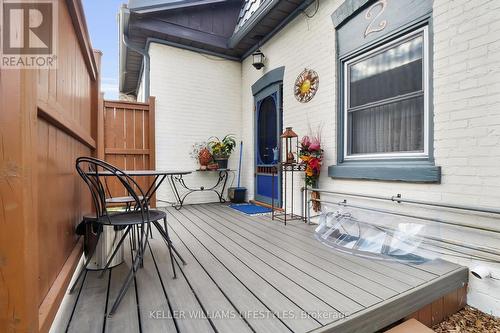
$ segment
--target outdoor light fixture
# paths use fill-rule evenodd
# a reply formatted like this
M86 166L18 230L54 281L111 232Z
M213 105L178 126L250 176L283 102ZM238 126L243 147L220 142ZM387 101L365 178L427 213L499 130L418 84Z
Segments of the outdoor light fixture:
M264 62L265 56L260 49L258 49L252 54L253 60L253 61L252 65L258 70L259 70L264 67Z
M283 159L284 160L286 164L290 164L295 163L295 155L297 155L298 149L298 136L292 129L292 127L286 127L286 128L282 135L281 134L282 143L282 147L284 146L284 150L282 149L282 150L285 155Z

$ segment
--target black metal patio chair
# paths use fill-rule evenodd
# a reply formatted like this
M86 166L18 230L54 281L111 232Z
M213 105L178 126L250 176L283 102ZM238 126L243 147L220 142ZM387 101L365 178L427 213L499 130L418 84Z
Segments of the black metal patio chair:
M168 234L166 213L162 211L149 209L147 199L142 190L135 180L123 171L104 161L90 157L79 157L76 161L76 169L90 190L95 210L95 217L90 217L87 222L97 226L97 239L77 277L70 289L70 293L74 292L96 249L103 226L112 226L116 228L123 228L125 231L116 245L103 270L108 268L129 232L135 227L140 227L141 233L137 235L139 244L130 270L108 315L112 316L116 311L132 280L142 263L148 240L148 235L151 230L151 222L155 225L168 246L172 267L173 275L176 279L176 273L171 241ZM106 200L106 193L102 178L114 176L124 188L129 196L133 198L134 209L118 212L109 212ZM164 231L159 224L159 220L163 220Z
M104 181L104 187L106 195L106 203L108 207L116 207L114 206L123 207L127 212L137 207L134 207L135 201L133 197L129 195L130 196L113 196L112 191L111 193L110 187L107 181L108 177L101 177ZM134 226L131 231L132 241L132 249L135 251L139 232L139 226ZM149 237L152 238L152 230L150 229ZM145 198L143 196L138 196L141 201Z

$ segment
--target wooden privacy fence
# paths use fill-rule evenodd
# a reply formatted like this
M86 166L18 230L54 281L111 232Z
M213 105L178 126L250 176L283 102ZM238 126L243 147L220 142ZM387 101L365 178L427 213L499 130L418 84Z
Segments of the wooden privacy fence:
M57 64L54 68L26 69L0 69L0 190L0 280L0 332L48 332L52 322L81 254L81 240L75 234L75 228L84 215L91 214L92 208L88 189L75 171L75 159L79 156L94 156L97 146L97 119L100 91L100 64L101 52L93 50L87 29L81 0L53 0L52 4L57 10L53 19L60 33L55 36L54 51L57 55Z
M148 103L144 103L120 101L103 101L102 109L99 113L103 133L98 140L98 157L124 170L136 170L155 169L155 101L154 97L150 97ZM110 194L113 197L123 196L128 195L116 179L107 179L107 186ZM145 177L137 177L135 180L145 192L153 180Z

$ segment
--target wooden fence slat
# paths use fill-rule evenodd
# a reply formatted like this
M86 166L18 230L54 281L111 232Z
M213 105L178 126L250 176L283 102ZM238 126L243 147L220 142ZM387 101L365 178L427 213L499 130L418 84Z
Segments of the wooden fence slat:
M104 102L104 106L107 108L119 108L134 109L149 110L149 104L147 103L134 102L122 101L110 101L108 100Z
M130 149L112 148L106 148L105 150L105 154L122 155L148 155L151 153L151 149Z
M105 137L105 126L104 93L99 93L99 97L97 113L97 146L96 148L97 158L104 160L105 156L105 150L104 152L105 147L104 143Z

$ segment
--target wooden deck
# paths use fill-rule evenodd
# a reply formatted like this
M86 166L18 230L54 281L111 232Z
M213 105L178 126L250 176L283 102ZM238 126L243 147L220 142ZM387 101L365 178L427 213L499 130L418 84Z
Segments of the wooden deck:
M265 216L247 216L221 204L186 206L181 210L168 209L168 221L172 239L177 249L187 262L185 266L177 262L178 278L173 280L167 248L158 235L151 240L143 268L139 272L116 314L108 319L105 314L114 300L131 261L130 246L127 246L126 263L112 269L99 279L96 272L87 272L84 283L80 291L66 297L52 331L87 332L228 332L374 332L412 313L439 298L463 286L467 281L467 269L441 260L414 265L364 259L329 249L315 240L313 234L314 227L297 221L286 226Z

